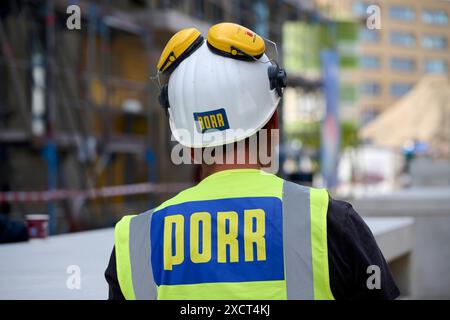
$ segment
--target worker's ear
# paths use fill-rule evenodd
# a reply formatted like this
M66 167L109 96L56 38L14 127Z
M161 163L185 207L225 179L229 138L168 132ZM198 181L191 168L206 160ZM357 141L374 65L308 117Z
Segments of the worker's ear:
M269 153L268 155L271 156L273 151L275 150L276 145L279 142L274 135L275 135L275 130L277 130L278 137L279 135L279 126L278 111L276 110L269 121L266 125L265 127L267 131L267 149Z
M202 160L203 148L189 148L190 155L191 161L191 163L196 164L202 164Z
M266 132L262 133L267 135L265 150L264 151L260 150L258 153L258 160L261 166L262 167L271 169L277 166L278 159L274 159L273 156L276 156L276 148L279 142L279 134L278 111L275 111L271 118L264 127L265 131ZM276 170L275 172L269 171L276 174ZM269 163L267 162L269 159Z
M278 110L276 110L273 114L272 116L265 126L265 128L269 130L274 129L279 129L279 125Z

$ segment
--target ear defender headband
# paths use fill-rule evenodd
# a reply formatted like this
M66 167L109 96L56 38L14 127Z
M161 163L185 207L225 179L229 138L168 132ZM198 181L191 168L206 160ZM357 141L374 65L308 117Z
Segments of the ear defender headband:
M229 58L246 61L257 61L265 53L265 43L263 38L249 29L234 23L220 23L211 27L208 32L207 39L208 48L214 53ZM188 57L203 44L204 39L199 30L195 28L189 28L177 32L169 41L166 45L161 55L157 65L158 73L168 74L172 72L182 61ZM277 94L281 97L284 89L287 84L287 76L285 70L279 66L277 62L273 61L275 64L268 67L268 76L271 90L276 89ZM170 106L168 96L168 85L164 84L160 90L159 101L162 107L167 110Z

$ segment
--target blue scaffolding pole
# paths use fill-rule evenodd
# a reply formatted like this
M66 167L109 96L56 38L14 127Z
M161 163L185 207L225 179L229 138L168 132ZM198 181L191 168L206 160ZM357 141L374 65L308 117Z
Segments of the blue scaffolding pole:
M48 190L52 191L56 190L57 186L58 174L58 158L56 146L52 140L48 140L44 146L42 152L47 165L48 186ZM56 201L48 201L49 226L49 235L55 234L56 228Z
M336 51L332 50L325 50L321 52L321 60L323 71L323 85L326 108L325 116L321 128L321 171L325 186L328 188L334 187L337 183L337 169L341 135L340 132L339 107L339 57Z

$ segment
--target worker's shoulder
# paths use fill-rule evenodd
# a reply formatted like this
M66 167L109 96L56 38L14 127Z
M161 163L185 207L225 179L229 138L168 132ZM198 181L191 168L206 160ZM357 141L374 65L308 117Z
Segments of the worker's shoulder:
M199 185L195 185L178 192L177 194L163 202L157 206L152 209L145 212L142 214L148 213L152 214L160 211L168 207L179 204L195 200L198 197L196 197L198 186Z
M213 180L204 179L197 184L181 191L171 198L162 203L154 209L155 213L163 210L168 207L189 202L215 200L229 198L237 198L257 196L281 195L281 187L284 180L276 175L269 173L263 172L260 174L253 174L242 179L242 176L235 176L232 174L224 175Z
M121 217L121 218L116 224L116 228L119 227L124 224L129 224L131 219L147 216L150 216L164 208L168 206L168 204L172 198L164 202L158 206L145 211L137 214L127 214Z
M288 188L297 192L308 192L310 195L310 197L314 197L314 201L320 201L323 205L327 205L327 215L334 221L341 223L345 223L345 219L346 220L350 218L354 219L356 218L360 218L350 202L342 200L338 200L332 197L329 193L328 189L324 188L319 188L298 184L284 179L285 193Z
M128 225L132 219L136 217L140 217L146 215L150 215L154 212L154 208L149 210L136 214L131 213L123 215L118 221L115 226L116 228L122 225Z
M335 212L337 212L342 215L349 215L357 213L350 202L344 200L334 199L333 197L329 196L329 208Z
M351 203L343 200L339 200L329 197L329 200L327 214L327 221L328 227L335 230L335 231L339 230L340 233L349 233L353 234L357 231L357 233L363 232L367 232L368 228L362 217L360 216L354 208Z
M293 192L294 194L297 192L306 192L310 194L310 197L313 196L316 202L317 201L327 202L330 197L327 189L325 188L319 188L308 186L303 185L298 183L283 179L283 194L290 193L288 192Z
M184 199L186 198L185 194L190 192L188 191L194 187L191 187L179 192L179 193L158 205L157 206L145 211L136 214L130 213L123 216L121 218L117 224L116 223L116 227L118 224L125 223L129 220L136 217L148 216L153 214L169 206L182 202L182 201L178 200L181 198Z

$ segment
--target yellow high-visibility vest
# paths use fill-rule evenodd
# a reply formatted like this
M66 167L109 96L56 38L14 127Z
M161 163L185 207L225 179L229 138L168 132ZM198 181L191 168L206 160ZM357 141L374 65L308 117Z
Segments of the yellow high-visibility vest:
M253 169L223 170L206 178L197 185L182 192L154 209L139 215L123 217L115 227L115 248L118 279L122 293L126 299L333 299L329 281L327 238L327 211L329 198L326 190L309 188L285 181L277 176Z

